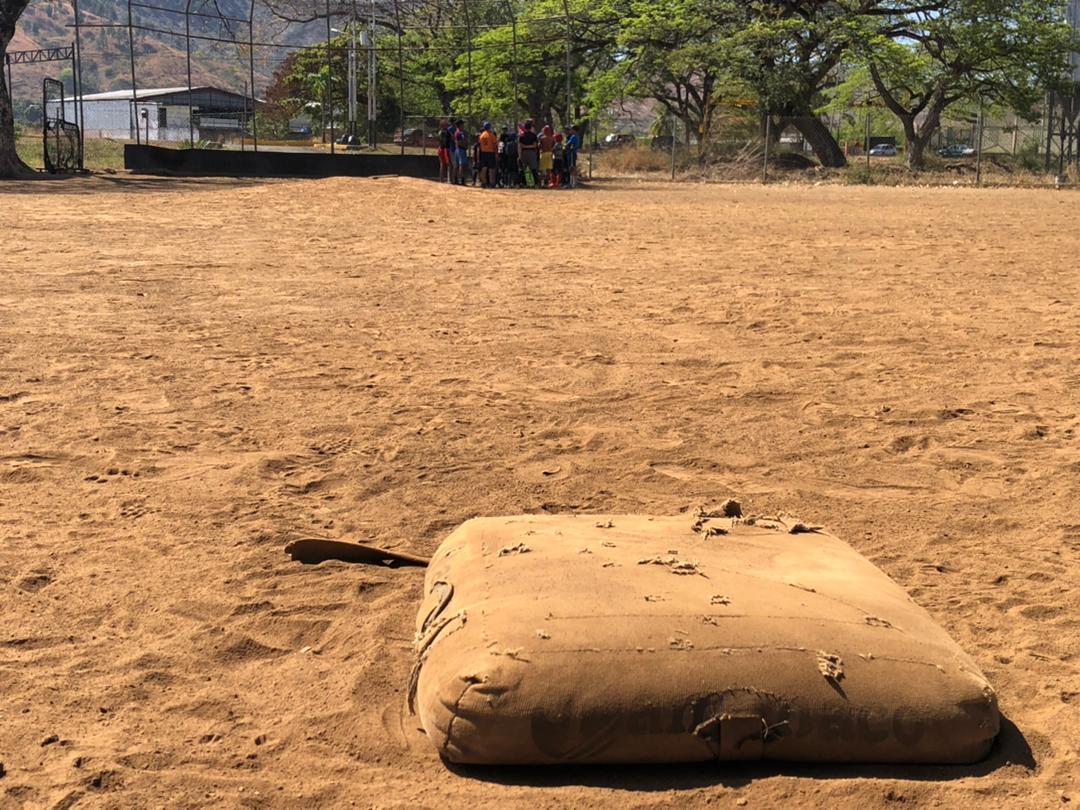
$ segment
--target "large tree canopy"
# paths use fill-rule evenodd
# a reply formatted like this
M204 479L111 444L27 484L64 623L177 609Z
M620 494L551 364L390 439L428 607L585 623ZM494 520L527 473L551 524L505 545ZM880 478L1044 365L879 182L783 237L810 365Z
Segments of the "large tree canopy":
M923 166L925 149L948 107L959 102L1001 104L1029 119L1045 93L1066 71L1070 29L1065 23L1063 3L1044 0L946 0L932 10L915 10L898 17L890 36L875 35L861 42L859 49L875 88L885 106L895 114L904 128L909 167L916 168Z

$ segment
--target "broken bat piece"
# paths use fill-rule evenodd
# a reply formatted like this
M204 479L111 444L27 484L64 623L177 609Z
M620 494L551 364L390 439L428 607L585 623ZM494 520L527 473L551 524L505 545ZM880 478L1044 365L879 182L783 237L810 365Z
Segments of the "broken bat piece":
M331 560L372 565L381 565L389 567L406 566L426 567L429 562L428 558L351 542L317 538L295 540L286 545L285 550L293 560L306 564L316 564Z

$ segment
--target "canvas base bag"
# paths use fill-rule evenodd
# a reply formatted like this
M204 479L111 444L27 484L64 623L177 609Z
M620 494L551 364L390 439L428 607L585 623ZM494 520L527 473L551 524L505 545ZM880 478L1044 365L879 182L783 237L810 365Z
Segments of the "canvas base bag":
M901 588L844 542L822 531L780 519L742 519L700 512L676 517L561 515L480 518L464 523L443 542L430 564L417 623L417 658L410 686L410 703L442 757L457 763L643 763L773 759L829 762L966 763L985 757L1000 727L995 694L975 664Z

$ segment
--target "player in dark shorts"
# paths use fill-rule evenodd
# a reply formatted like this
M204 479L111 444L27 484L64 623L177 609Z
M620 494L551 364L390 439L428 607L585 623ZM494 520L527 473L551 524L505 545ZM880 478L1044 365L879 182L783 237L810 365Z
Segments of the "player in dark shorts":
M552 170L549 185L550 188L558 188L564 185L564 150L563 137L562 133L556 132L554 135L554 144L552 150Z
M469 172L469 138L464 129L464 122L461 118L454 122L454 147L452 151L452 158L455 175L455 182L459 185L465 185Z
M506 188L518 187L519 183L518 151L517 134L508 127L504 127L501 138L499 159L499 186Z
M532 121L527 121L518 139L519 149L519 161L523 174L526 187L538 187L539 153L539 144L537 135Z
M577 170L578 158L578 153L582 144L580 128L577 124L570 127L570 134L566 141L564 148L564 168L569 176L569 184L572 189L577 185L578 168Z
M492 188L496 187L497 164L499 140L490 122L484 122L478 139L477 150L481 185L486 188Z
M438 153L439 167L439 180L444 181L451 182L452 174L451 151L453 144L453 136L451 130L451 126L448 121L444 120L440 124Z

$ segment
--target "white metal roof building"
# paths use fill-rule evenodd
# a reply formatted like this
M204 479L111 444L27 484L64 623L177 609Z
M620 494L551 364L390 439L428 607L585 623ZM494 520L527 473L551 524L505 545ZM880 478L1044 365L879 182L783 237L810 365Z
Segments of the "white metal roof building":
M150 141L187 141L193 134L195 142L205 137L219 138L223 132L234 131L239 134L253 111L253 106L262 102L238 93L210 86L186 87L128 89L85 95L81 99L67 98L64 105L64 119L75 122L77 112L86 117L82 127L86 138L110 138L120 140L137 140L135 126L139 131L138 138ZM46 114L55 117L58 102L50 102Z

